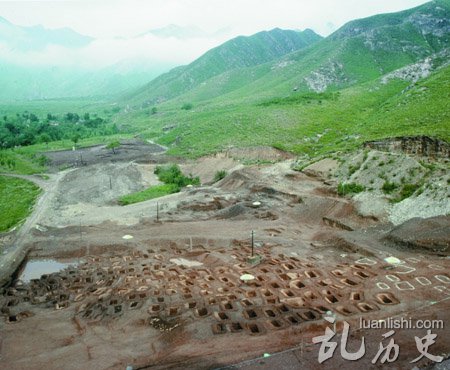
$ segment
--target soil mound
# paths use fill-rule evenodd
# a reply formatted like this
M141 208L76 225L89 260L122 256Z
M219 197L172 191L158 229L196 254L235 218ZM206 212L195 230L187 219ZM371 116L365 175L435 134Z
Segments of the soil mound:
M249 169L242 169L244 170L239 170L232 173L221 181L218 185L221 189L228 191L233 191L244 188L248 190L255 181L255 175L250 172Z
M142 176L136 164L127 163L125 164L109 164L89 166L80 168L67 174L61 183L58 192L58 204L63 205L76 204L82 202L98 205L102 205L117 199L119 196L142 190Z
M256 161L279 161L293 158L293 155L289 153L272 147L266 146L255 146L257 147L237 148L231 148L226 152L228 156L239 160Z
M419 218L414 218L407 221L391 230L386 237L387 240L393 242L398 246L406 248L411 248L431 251L434 252L444 253L448 255L450 250L450 216L439 216L425 219Z

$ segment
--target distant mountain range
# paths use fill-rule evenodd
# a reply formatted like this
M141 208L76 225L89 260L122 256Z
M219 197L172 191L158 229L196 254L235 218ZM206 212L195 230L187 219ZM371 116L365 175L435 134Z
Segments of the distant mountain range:
M0 59L0 100L93 96L111 97L136 107L153 105L172 100L197 102L225 98L229 101L257 100L305 91L322 92L341 89L392 74L403 75L407 78L424 76L448 61L450 44L450 0L435 0L418 7L397 13L379 15L349 22L325 39L311 30L297 31L276 29L265 31L246 37L242 36L234 38L210 50L188 65L179 67L161 75L170 65L148 61L125 61L100 70L90 71L84 69L54 65L28 66ZM68 29L48 30L41 26L19 27L0 17L0 42L11 49L23 52L41 50L53 44L70 50L90 47L97 40ZM188 39L205 37L205 32L195 27L184 27L170 25L135 36L144 38L148 36L164 39L172 38L183 42Z
M397 13L379 15L349 22L328 37L323 39L312 31L296 32L276 29L268 32L262 32L250 37L239 37L229 41L211 50L187 66L177 68L155 79L144 87L126 97L133 103L155 104L175 98L187 101L197 101L208 100L226 95L228 99L240 100L286 95L296 91L308 91L321 92L338 89L375 79L407 66L425 75L442 63L448 62L450 42L450 0L436 0L418 7Z
M111 97L135 89L164 72L174 67L177 63L163 62L151 58L133 59L126 59L105 67L86 67L80 66L75 63L61 63L57 55L66 54L66 59L70 60L70 56L86 49L85 54L89 54L98 40L88 36L82 35L68 28L52 29L47 29L40 25L26 27L15 25L4 18L0 17L0 87L0 101L45 99L75 97ZM182 29L174 26L166 29L164 34L163 29L150 31L146 35L152 35L157 38L176 37L172 34L178 30L180 38ZM141 43L145 45L145 34L131 38L132 42L142 37ZM58 48L58 54L53 52L54 48ZM43 55L45 60L39 60Z
M12 49L23 51L34 51L41 50L50 45L55 45L70 48L78 48L85 47L95 39L82 35L68 28L64 28L51 30L47 29L40 25L29 27L22 27L13 24L0 16L0 42L4 43Z

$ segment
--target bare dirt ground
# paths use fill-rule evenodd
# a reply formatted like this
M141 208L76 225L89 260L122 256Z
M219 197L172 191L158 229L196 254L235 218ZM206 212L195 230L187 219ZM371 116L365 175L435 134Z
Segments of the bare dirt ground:
M312 343L312 337L324 334L327 322L322 318L330 313L338 319L339 342L344 319L352 326L347 349L356 351L363 335L367 338L367 353L356 365L369 367L385 331L359 329L359 318L379 320L394 316L445 320L445 328L432 330L439 336L429 352L446 357L450 354L449 310L450 306L450 262L448 254L449 234L444 231L450 217L422 224L420 238L427 241L427 249L418 244L412 249L403 243L402 228L391 233L392 226L358 214L352 200L336 196L334 189L318 178L290 170L290 160L263 166L244 166L227 156L218 156L193 163L182 163L183 170L202 177L202 183L209 183L217 170L226 169L229 175L218 183L193 188L162 198L124 207L116 204L118 196L158 183L153 174L154 165L126 161L85 166L63 173L47 187L46 199L37 209L22 242L30 251L29 258L70 258L81 261L80 265L24 283L17 280L3 290L0 300L0 369L124 369L128 364L136 368L218 368L295 347L292 352L274 356L275 364L266 359L235 365L244 368L320 368L317 359L319 346ZM398 330L395 339L402 346L396 368L410 367L409 362L418 356L413 335L424 337L426 330ZM340 359L338 348L334 359L327 362L325 368L351 368L354 363ZM254 253L261 256L261 264L250 264L252 229L254 233ZM439 239L440 250L429 248L433 241L426 235ZM239 278L245 273L254 275L255 280L245 283ZM422 367L431 365L426 358L417 363ZM397 257L398 263L385 262L387 257Z
M140 161L144 163L149 162L161 162L164 160L160 157L165 153L165 148L159 145L134 139L132 140L122 140L120 147L113 152L111 149L107 149L105 145L99 145L83 148L79 148L75 150L66 150L45 152L45 156L49 159L49 167L55 171L68 167L84 165L89 165L99 163L130 161Z

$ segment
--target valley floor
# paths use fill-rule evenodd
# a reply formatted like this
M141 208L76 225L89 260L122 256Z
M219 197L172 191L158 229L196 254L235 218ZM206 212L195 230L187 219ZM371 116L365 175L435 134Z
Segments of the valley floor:
M45 368L52 369L124 369L128 364L135 368L220 368L239 363L238 368L318 368L319 344L312 344L312 338L323 335L328 324L323 318L329 315L336 317L338 334L334 339L340 343L343 321L352 326L347 348L351 353L359 348L362 336L366 337L366 355L355 363L342 359L338 350L323 368L370 366L386 330L359 329L359 320L382 320L390 317L445 320L444 328L432 330L438 337L428 352L448 358L450 345L449 327L450 285L448 250L434 251L430 248L405 248L388 238L394 226L373 217L361 216L352 200L336 195L335 185L314 176L291 170L291 159L268 165L244 166L226 154L180 164L184 171L201 174L203 184L209 182L217 170L226 169L229 175L217 183L187 189L177 194L123 207L117 204L118 196L159 183L153 172L156 162L167 160L163 155L155 159L155 163L110 162L71 169L49 179L46 190L17 246L28 252L28 259L70 260L75 266L26 282L19 280L20 270L10 285L2 290L0 305L4 320L0 321L0 368L17 369ZM424 337L426 330L396 330L395 340L400 346L400 354L395 363L399 368L407 367L419 355L413 336ZM416 220L422 238L448 242L448 234L438 235L432 225L449 225L449 216L440 216L431 226ZM246 283L239 278L249 273L256 278ZM293 348L290 352L263 358L263 353L273 354ZM425 358L417 363L423 367L433 364ZM252 263L252 253L261 257L260 263ZM254 236L254 252L251 241L252 231ZM240 363L255 358L260 360Z

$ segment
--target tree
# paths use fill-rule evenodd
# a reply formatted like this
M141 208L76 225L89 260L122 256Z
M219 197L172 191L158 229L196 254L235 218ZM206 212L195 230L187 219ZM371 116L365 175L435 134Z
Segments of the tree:
M29 116L30 121L33 122L38 122L39 120L37 116L35 114L31 113Z
M112 149L113 153L113 154L117 154L116 153L115 149L120 147L120 142L117 140L115 140L111 142L105 147L108 149Z
M48 134L44 133L40 135L39 140L41 142L45 143L47 146L48 148L48 144L51 140L50 136Z
M151 110L151 114L154 115L157 113L157 107L153 107Z
M75 146L76 148L76 145L78 142L80 138L80 135L78 134L74 134L71 139Z

